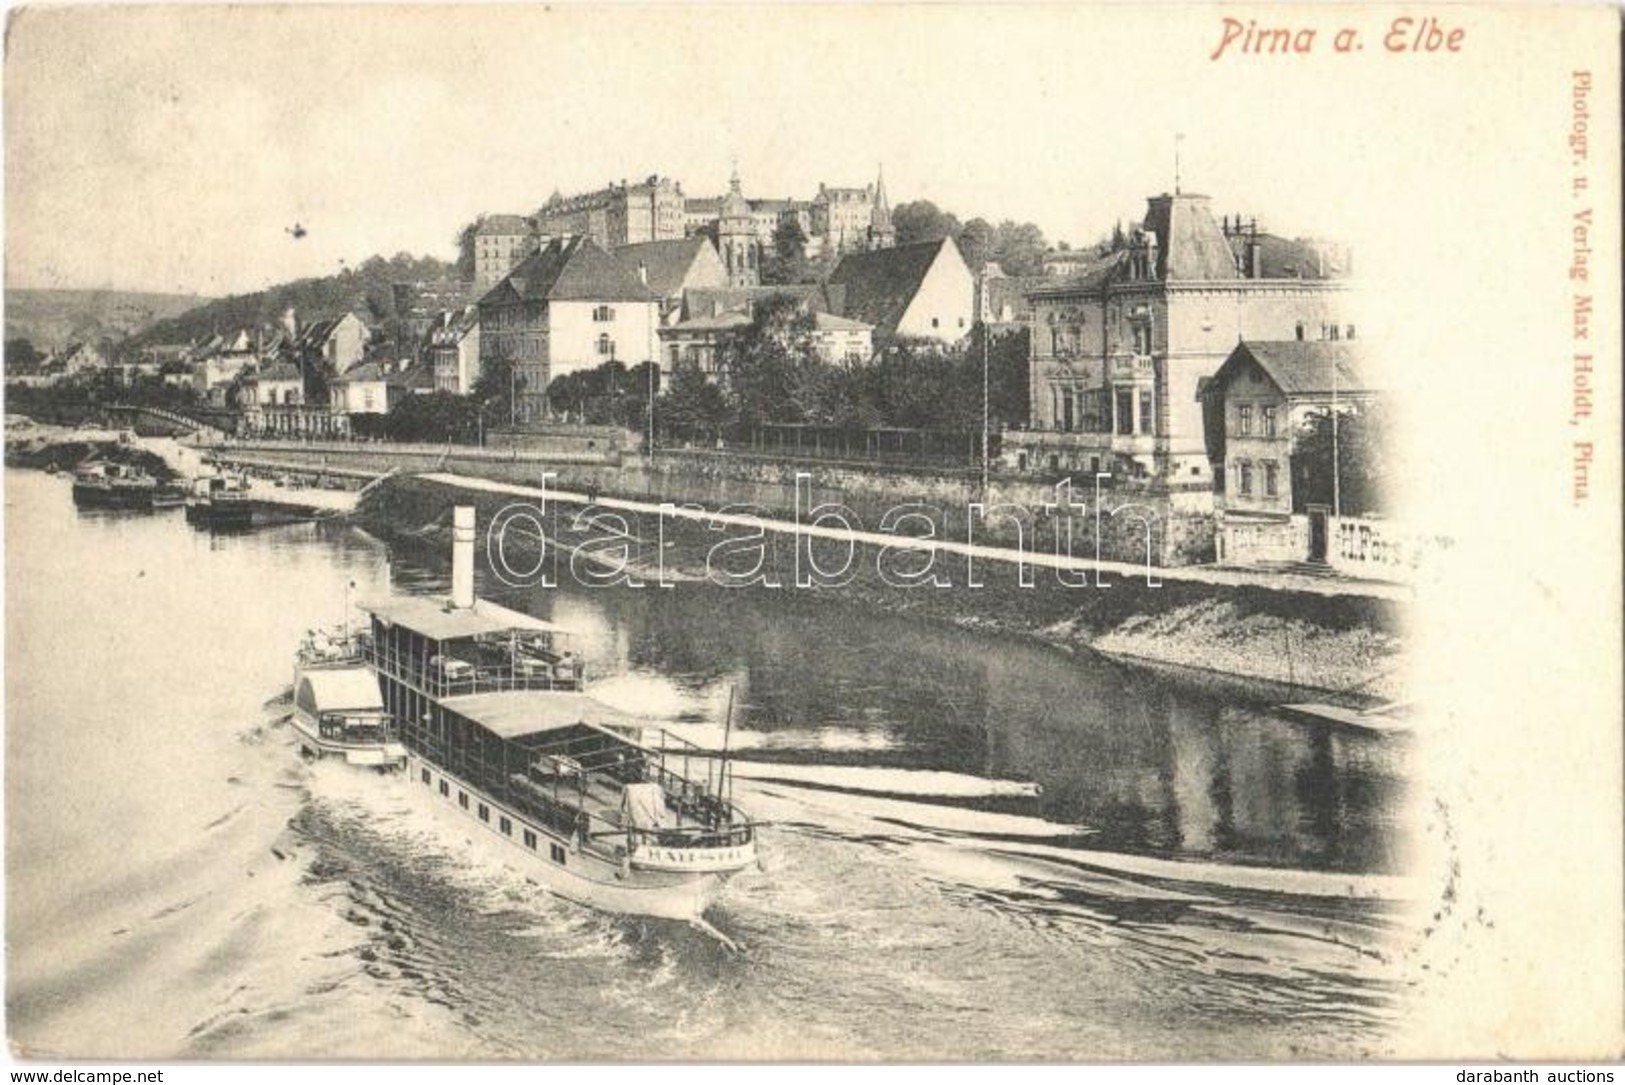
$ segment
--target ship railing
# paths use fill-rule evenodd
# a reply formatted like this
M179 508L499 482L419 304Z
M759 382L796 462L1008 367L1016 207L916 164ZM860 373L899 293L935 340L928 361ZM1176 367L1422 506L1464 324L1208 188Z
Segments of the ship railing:
M627 826L619 820L621 789L630 783L651 782L659 784L668 810L676 816L675 824L660 831L681 833L682 844L670 839L666 845L703 848L735 846L750 841L750 821L709 784L690 779L663 764L661 751L596 735L565 734L550 741L527 743L525 747L530 766L551 782L552 794L572 796L590 816L589 838L620 837L631 845ZM602 815L606 807L614 811L614 818Z
M578 691L583 688L583 678L580 672L562 675L551 668L521 664L477 665L458 660L426 665L414 658L392 655L372 645L362 649L362 658L384 675L415 687L431 696L439 698L496 692L529 691Z

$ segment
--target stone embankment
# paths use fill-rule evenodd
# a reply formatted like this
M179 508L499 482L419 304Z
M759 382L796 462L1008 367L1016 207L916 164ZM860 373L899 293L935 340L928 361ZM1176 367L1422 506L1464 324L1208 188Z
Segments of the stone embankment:
M851 603L988 632L1030 637L1061 648L1179 668L1198 680L1224 676L1279 686L1286 692L1315 691L1356 706L1402 697L1405 596L1394 588L1313 578L1247 577L1232 570L1160 569L1148 584L1145 568L1081 561L1068 567L1017 564L995 550L946 541L928 553L900 537L830 534L786 522L762 523L760 543L739 547L752 528L692 508L663 514L650 502L599 498L591 524L579 517L589 495L550 490L545 530L564 577L590 566L599 573L616 566L647 586L664 570L669 582L731 585L728 590L806 591ZM473 502L486 526L513 502L536 503L538 490L446 474L392 478L370 492L359 513L370 530L434 543L448 528L452 504ZM949 587L903 586L880 569L919 568L928 557ZM826 569L840 566L851 552L851 574L836 585L805 576L810 558ZM755 568L761 573L752 587L742 588L738 573ZM512 540L523 550L529 541L522 530Z

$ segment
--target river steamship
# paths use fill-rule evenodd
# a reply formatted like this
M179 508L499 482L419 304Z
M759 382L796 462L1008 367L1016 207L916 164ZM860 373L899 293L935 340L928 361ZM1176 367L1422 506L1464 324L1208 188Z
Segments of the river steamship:
M693 745L588 696L583 663L567 646L569 632L554 624L475 597L473 587L474 509L455 509L452 595L446 600L404 597L359 605L372 621L357 645L406 750L406 780L415 794L503 846L526 874L561 896L608 911L698 921L722 881L757 862L757 827L732 801L729 774ZM701 779L688 773L695 761L706 767Z

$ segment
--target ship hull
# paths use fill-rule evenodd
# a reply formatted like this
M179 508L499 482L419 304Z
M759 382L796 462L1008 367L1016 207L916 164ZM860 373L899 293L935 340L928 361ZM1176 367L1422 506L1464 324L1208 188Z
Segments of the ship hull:
M91 508L151 509L153 494L150 489L135 487L111 487L76 483L72 486L72 497L76 506Z
M504 863L558 896L607 912L693 922L699 919L726 878L737 871L647 871L625 862L616 862L580 847L576 840L559 835L414 752L407 759L406 780L420 803L427 804L441 821L471 833L470 840L488 844Z
M186 505L186 520L195 525L216 528L242 528L251 526L253 518L252 507L246 503L219 504L215 503L194 503Z

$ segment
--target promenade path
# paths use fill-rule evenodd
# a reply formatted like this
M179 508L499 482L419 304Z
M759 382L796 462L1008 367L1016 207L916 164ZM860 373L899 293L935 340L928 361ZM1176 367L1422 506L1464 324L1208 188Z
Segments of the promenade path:
M539 505L546 501L575 505L588 505L705 524L733 526L772 533L938 553L1008 564L1025 563L1037 569L1062 569L1096 574L1108 584L1114 579L1147 578L1149 584L1183 582L1263 589L1329 597L1350 596L1409 602L1415 595L1409 585L1320 574L1234 568L1208 565L1148 568L1144 565L1043 552L1022 553L1016 550L943 538L920 539L901 534L867 531L705 510L690 506L663 506L658 502L601 496L593 497L577 491L538 488L447 472L428 472L411 477L467 491L502 496Z

